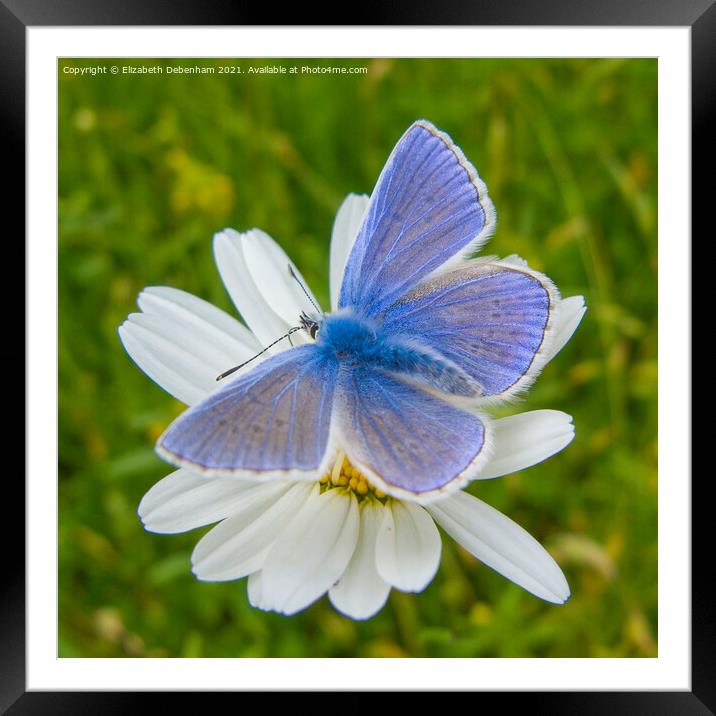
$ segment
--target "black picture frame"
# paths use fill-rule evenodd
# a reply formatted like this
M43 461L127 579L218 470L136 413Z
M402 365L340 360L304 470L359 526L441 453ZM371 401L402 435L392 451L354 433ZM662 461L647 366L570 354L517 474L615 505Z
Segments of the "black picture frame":
M692 146L699 150L692 153L692 217L693 235L711 211L711 178L716 157L709 135L716 120L716 0L542 0L538 4L529 0L443 0L439 3L414 2L403 7L387 2L365 2L351 8L353 24L402 25L682 26L691 28ZM5 197L16 231L8 230L8 237L24 236L25 162L25 29L32 26L149 25L264 25L276 10L240 0L231 3L220 0L123 0L111 3L92 0L0 0L0 106L5 174L16 179L6 184ZM482 693L479 707L484 708L484 698L499 698L501 709L526 707L537 713L562 714L703 714L716 713L716 611L709 587L712 533L706 512L711 505L705 494L708 479L692 482L692 632L691 691ZM0 712L14 714L125 713L146 705L155 709L157 697L146 694L95 692L25 692L25 560L18 549L12 562L6 558L0 601ZM343 20L318 12L315 20L307 15L308 7L299 3L281 11L281 24L340 24ZM22 534L24 491L22 484L9 474L5 484L5 505L12 505L19 522L13 534ZM180 693L180 699L192 698L190 694ZM6 539L12 528L5 524ZM683 475L686 486L692 475Z

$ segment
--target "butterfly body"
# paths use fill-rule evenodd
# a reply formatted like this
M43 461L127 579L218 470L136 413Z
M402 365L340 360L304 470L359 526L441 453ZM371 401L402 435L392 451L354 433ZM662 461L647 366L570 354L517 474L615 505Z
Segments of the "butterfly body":
M449 137L422 119L408 128L390 156L378 180L345 267L336 313L295 316L312 341L268 358L248 372L239 374L171 424L156 444L158 452L170 462L212 476L314 480L325 473L340 451L372 482L389 494L426 503L472 479L487 459L491 443L490 420L478 411L483 402L508 398L528 385L538 372L551 337L557 294L549 279L529 268L491 259L466 259L494 230L494 210L479 175Z
M479 395L481 387L455 364L409 335L388 331L377 321L360 317L346 309L326 316L318 333L317 346L330 357L335 356L341 370L345 371L359 367L391 373L449 395L472 397Z
M379 353L381 344L378 325L373 321L359 317L353 311L345 310L325 316L320 326L317 337L317 345L328 354L333 354L340 363L346 366L362 361L373 361Z

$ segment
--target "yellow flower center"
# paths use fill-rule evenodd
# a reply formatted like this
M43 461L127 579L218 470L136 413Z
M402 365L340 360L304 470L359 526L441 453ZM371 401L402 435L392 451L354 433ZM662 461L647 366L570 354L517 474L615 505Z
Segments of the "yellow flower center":
M361 472L351 464L344 452L340 451L334 463L332 470L320 478L321 492L336 488L345 488L354 492L359 499L374 497L382 501L387 497L383 491L371 484Z

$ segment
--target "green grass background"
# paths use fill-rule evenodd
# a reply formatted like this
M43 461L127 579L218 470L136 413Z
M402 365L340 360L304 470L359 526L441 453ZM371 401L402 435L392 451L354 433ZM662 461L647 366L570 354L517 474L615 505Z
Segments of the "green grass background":
M59 64L59 653L63 657L406 656L515 657L643 657L657 654L657 192L657 61L648 59L452 60L379 59L308 61L314 65L367 66L366 75L69 75L63 68L110 65L112 61L62 60ZM145 533L135 512L142 495L170 470L152 451L156 436L183 409L133 365L118 340L117 329L145 285L168 285L190 291L234 313L212 261L211 234L225 227L264 229L288 251L324 306L328 304L328 245L334 213L348 191L369 192L396 139L418 117L426 117L452 136L483 176L498 211L498 229L485 251L501 255L518 253L556 282L564 295L585 294L589 310L575 337L541 376L523 403L500 413L551 407L574 415L577 438L564 452L524 473L471 485L469 490L514 519L548 547L566 572L574 596L563 608L546 604L484 567L444 535L442 565L432 584L419 596L393 592L384 610L368 622L357 623L336 613L325 598L291 618L252 609L246 600L246 580L216 584L198 582L190 573L189 554L205 529L174 537ZM227 65L226 60L126 60L117 65ZM243 68L275 62L239 60ZM287 67L307 61L274 61Z

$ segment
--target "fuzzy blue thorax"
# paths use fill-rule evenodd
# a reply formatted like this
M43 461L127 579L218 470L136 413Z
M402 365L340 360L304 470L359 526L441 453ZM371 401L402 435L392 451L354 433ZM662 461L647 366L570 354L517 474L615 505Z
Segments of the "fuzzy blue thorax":
M386 334L376 322L358 316L347 310L325 316L316 337L318 346L334 356L341 367L346 369L365 367L379 368L389 373L397 374L446 394L465 397L474 397L480 394L481 388L466 372L434 350L406 335Z

